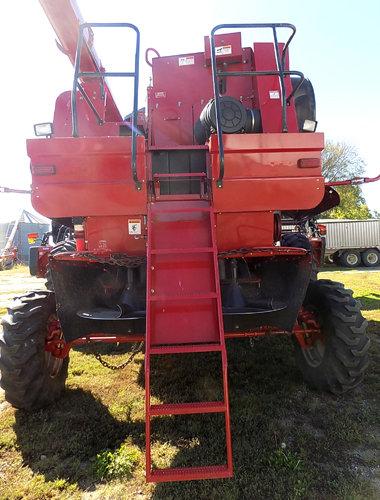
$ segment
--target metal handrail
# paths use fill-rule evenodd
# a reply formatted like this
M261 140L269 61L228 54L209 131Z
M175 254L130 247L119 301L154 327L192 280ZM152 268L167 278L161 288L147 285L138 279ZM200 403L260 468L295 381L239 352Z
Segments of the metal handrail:
M72 137L78 137L77 89L78 90L96 117L99 125L104 124L104 120L99 114L95 107L79 80L81 78L100 78L100 84L101 96L104 100L104 82L105 77L130 77L134 78L133 110L131 123L132 139L132 175L137 190L141 190L142 185L138 178L137 171L137 139L138 131L137 126L138 104L139 70L140 33L137 27L130 23L82 23L79 28L79 33L75 59L74 72L74 78L71 96L72 128ZM94 28L129 28L136 32L136 44L134 68L134 72L110 72L102 71L94 59L94 64L97 70L92 72L80 72L81 57L84 39L84 30Z
M288 23L251 23L249 24L221 24L214 27L211 31L210 38L212 73L213 85L215 104L216 125L218 142L220 169L217 181L217 187L221 188L223 183L224 171L224 151L222 129L220 123L220 95L219 91L218 78L230 76L266 76L275 75L279 75L282 105L282 132L288 132L287 126L286 107L292 98L304 81L304 76L302 72L296 71L284 71L286 55L289 45L296 32L295 26ZM271 28L273 33L277 71L218 71L217 65L214 34L221 29L240 29L244 28ZM286 96L285 82L284 77L292 74L300 76L300 81L296 87L287 98ZM284 45L281 55L280 52L276 29L279 28L287 28L293 31Z

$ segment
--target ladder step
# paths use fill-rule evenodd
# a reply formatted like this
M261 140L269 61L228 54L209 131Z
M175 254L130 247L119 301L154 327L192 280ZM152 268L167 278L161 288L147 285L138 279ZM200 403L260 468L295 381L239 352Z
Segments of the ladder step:
M226 406L224 402L197 402L193 403L180 403L166 404L150 405L150 414L155 416L160 415L181 415L192 414L217 413L221 413L225 412Z
M169 209L171 208L158 208L158 206L160 202L157 202L155 208L153 212L153 215L164 213L182 213L203 212L211 212L212 208L210 207L198 207L190 208L192 207L175 208Z
M152 295L149 297L150 301L164 301L191 300L214 299L218 298L217 297L217 293L215 292L211 292L207 293L203 293L186 295Z
M213 247L191 247L189 248L173 248L163 249L163 248L151 250L151 254L163 255L168 254L182 254L203 253L211 253L214 251Z
M156 469L147 474L147 480L151 482L181 481L190 480L222 478L232 477L232 467L230 470L227 465L213 465L211 466L178 468Z
M221 344L187 344L185 345L175 345L157 346L149 348L149 353L158 355L165 354L180 354L185 353L208 352L221 352L222 348Z
M197 178L205 178L207 173L203 172L193 173L188 173L184 172L186 173L169 173L155 174L153 175L153 179L169 178L189 178L193 177Z

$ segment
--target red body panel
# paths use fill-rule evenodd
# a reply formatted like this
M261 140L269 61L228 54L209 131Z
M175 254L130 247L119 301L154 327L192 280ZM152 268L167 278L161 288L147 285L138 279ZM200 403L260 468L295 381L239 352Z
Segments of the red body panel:
M281 93L279 80L277 76L264 76L256 79L255 91L260 106L262 125L264 133L278 133L282 131L281 114ZM255 43L253 47L254 49L254 69L257 71L265 71L276 66L274 47L272 43ZM298 131L296 115L294 105L291 105L286 107L288 132L294 132ZM290 95L292 89L290 77L286 75L285 80L286 95ZM289 58L287 56L284 69L289 70ZM283 47L283 44L279 44L280 51Z
M219 251L223 251L245 247L265 247L274 245L274 231L273 212L248 212L250 211L234 213L230 212L222 213L218 211L216 217L216 236Z
M214 189L213 193L215 210L220 211L240 212L245 211L286 210L315 207L323 198L324 190L324 180L321 174L320 166L304 169L299 168L298 160L302 158L315 158L319 159L323 148L323 134L306 135L301 133L289 134L224 135L225 159L225 173L222 189ZM212 136L210 145L212 172L213 180L219 176L219 158L216 137Z
M146 201L147 197L146 188L145 142L142 137L138 139L137 167L138 175L143 184L142 191L137 191L133 182L131 170L131 137L99 137L97 138L73 138L39 139L29 140L27 144L29 154L32 160L32 167L47 165L55 165L55 173L51 175L33 175L32 192L32 204L38 212L48 217L101 216L146 214Z
M128 254L143 254L146 250L146 217L139 214L135 215L123 216L103 216L89 217L86 219L85 234L87 248L90 252L102 250L111 250L114 252L128 252ZM129 225L132 221L139 221L141 226L141 234L130 234Z
M194 125L205 105L213 96L211 73L211 67L205 65L205 56L203 52L192 54L154 58L152 62L153 66L153 86L148 89L148 107L150 119L150 128L149 145L163 148L178 145L195 144L194 133ZM226 95L237 96L246 107L252 107L252 78L247 76L242 78L229 78L226 83ZM231 64L228 70L243 71L250 71L252 67L252 50L248 48L243 48L243 62ZM192 63L180 65L180 60L186 58Z
M323 144L323 134L304 134L298 133L274 134L236 135L224 135L225 161L225 173L222 189L213 189L213 199L214 207L217 212L217 238L219 250L223 250L242 247L271 246L274 242L274 232L273 213L277 211L313 208L322 200L324 193L324 180L321 174L320 163L315 162L318 166L305 169L299 167L298 160L304 158L315 158L319 161ZM216 137L212 135L210 144L212 179L218 178L219 170L219 157Z

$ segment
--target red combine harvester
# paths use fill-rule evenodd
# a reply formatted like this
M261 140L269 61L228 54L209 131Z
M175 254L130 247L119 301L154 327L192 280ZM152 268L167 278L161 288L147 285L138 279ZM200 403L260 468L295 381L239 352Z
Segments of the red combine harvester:
M17 299L3 322L0 364L6 399L17 408L34 409L55 401L64 389L71 346L96 342L145 342L146 434L146 473L148 482L230 477L233 473L225 339L283 334L293 336L297 361L306 381L315 388L341 394L361 382L368 361L366 323L351 292L338 283L317 279L317 268L324 252L314 217L339 203L338 194L326 184L320 170L323 133L316 133L315 102L312 85L299 71L289 70L289 45L296 31L291 24L233 24L216 26L204 40L204 51L161 57L155 49L147 49L146 62L152 67L153 79L147 95L147 110L138 109L140 31L130 23L84 23L73 0L39 0L57 34L59 48L67 55L75 67L73 88L57 97L53 123L36 125L36 133L45 137L26 141L31 162L33 207L52 221L55 247L40 247L33 252L32 267L40 277L47 274L49 291L33 292ZM224 464L185 468L155 469L151 461L151 420L157 415L220 413L225 417L226 460ZM151 358L174 354L199 353L200 363L204 352L217 352L221 356L223 396L221 401L151 404ZM107 72L94 50L95 33L108 28L133 31L136 42L133 71ZM133 112L123 120L105 79L120 76L134 80ZM243 47L240 30L268 30L272 41ZM291 220L298 231L283 232L283 220ZM284 44L277 37L286 30L290 35Z

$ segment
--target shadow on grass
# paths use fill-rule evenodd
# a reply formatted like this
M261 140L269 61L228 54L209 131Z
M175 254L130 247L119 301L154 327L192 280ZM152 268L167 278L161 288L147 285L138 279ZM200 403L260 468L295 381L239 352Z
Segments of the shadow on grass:
M380 271L380 266L374 267L359 266L352 268L341 266L337 266L333 264L327 264L320 268L319 273L322 273L320 277L323 277L323 272L335 272L340 271L349 272L364 271L368 272L369 271Z
M140 344L139 342L133 343L126 343L114 344L102 342L94 343L90 345L78 345L73 347L72 349L79 352L83 354L92 356L96 353L102 355L118 355L125 354L127 358L129 353L130 353ZM145 346L142 346L143 351Z
M245 339L228 343L231 418L234 461L234 477L229 480L201 481L157 484L153 493L153 499L286 498L349 496L353 492L368 495L368 490L359 473L353 469L351 457L357 447L372 446L369 429L374 425L374 414L369 405L377 396L375 366L371 364L369 376L365 385L353 394L340 398L314 393L306 388L294 363L291 344L286 338L269 338L254 342L253 349ZM106 449L116 449L128 436L144 453L145 447L145 427L143 421L121 421L112 416L107 407L89 392L77 389L66 391L65 396L54 406L31 414L20 411L16 412L15 431L24 462L36 473L44 474L47 480L67 479L78 484L82 490L92 490L98 481L93 473L93 460L96 454ZM152 426L153 458L158 467L174 467L224 463L224 423L221 415L157 417ZM151 395L163 402L215 400L220 397L219 357L212 355L162 356L159 363L152 366ZM144 387L144 369L141 364L137 383Z
M376 293L371 293L369 297L368 295L354 297L361 302L363 311L364 310L379 310L380 308L380 294Z
M371 440L367 427L374 426L374 415L368 412L363 398L375 396L377 392L375 375L371 381L374 385L367 393L365 385L355 393L339 398L325 394L321 395L306 388L294 363L291 344L285 337L256 341L251 349L247 340L231 341L228 346L231 420L234 458L234 477L228 480L158 483L153 494L153 499L195 498L199 499L218 498L292 498L343 496L354 493L367 494L371 489L355 470L350 457L359 445L364 446ZM180 449L168 463L156 463L158 467L168 466L175 467L218 464L225 464L224 447L224 422L210 414L207 419L203 417L184 417L177 423L178 417L161 419L152 437L159 453L161 443L169 442ZM209 383L213 374L217 374L218 363L216 359L207 359L202 367L200 355L196 361L172 356L161 369L157 366L152 368L152 394L165 402L190 401L196 393L199 399L217 400L219 388ZM173 385L180 383L180 396L175 394ZM206 396L198 390L208 388ZM162 372L167 375L165 385Z
M143 446L144 423L121 422L113 417L105 406L89 392L79 389L67 389L61 399L55 404L47 408L32 413L21 411L16 411L14 429L17 435L17 444L22 454L24 464L28 465L33 471L44 475L47 481L58 479L68 479L72 482L77 482L82 489L88 489L97 481L94 475L94 466L93 461L97 453L107 449L113 449L119 446L128 435L132 435L139 446Z

